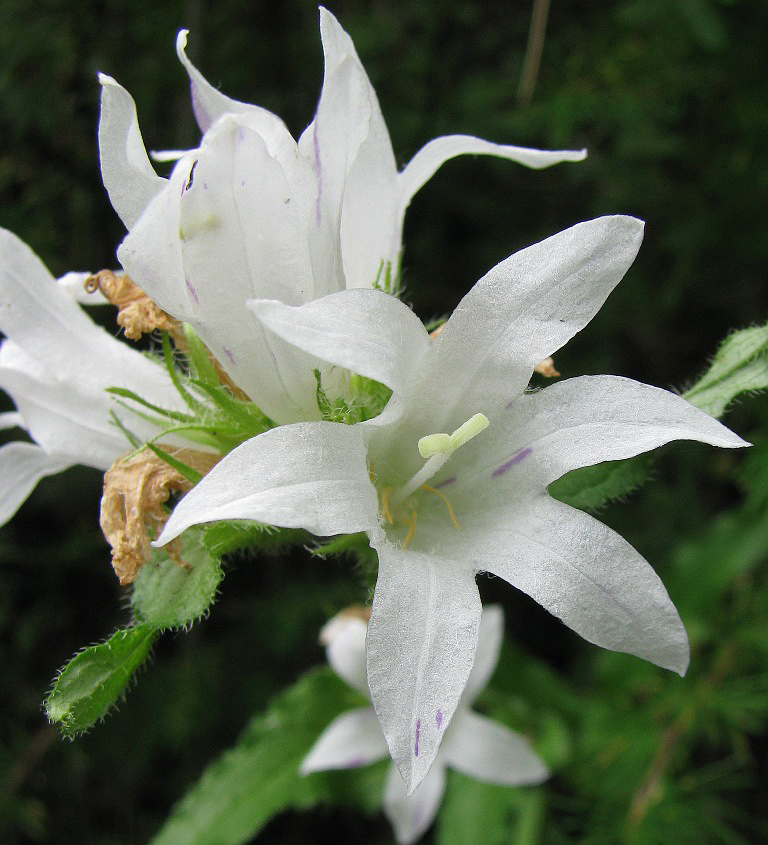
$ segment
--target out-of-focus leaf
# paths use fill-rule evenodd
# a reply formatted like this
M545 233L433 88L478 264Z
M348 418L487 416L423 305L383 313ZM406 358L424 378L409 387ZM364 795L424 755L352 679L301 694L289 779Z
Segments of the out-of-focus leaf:
M46 712L50 721L58 723L66 735L71 737L85 731L103 717L124 693L134 672L146 659L156 634L153 626L140 625L117 631L106 642L86 648L72 658L60 672L45 703Z
M573 470L551 484L548 489L551 496L565 503L584 510L593 511L599 509L602 505L627 495L644 483L648 477L653 459L648 455L641 455L627 460L606 462L593 466Z
M373 766L351 772L320 773L302 777L298 771L299 765L323 730L342 712L365 703L361 696L341 682L330 669L324 668L308 673L274 700L265 713L254 718L237 744L215 761L176 806L169 819L152 841L152 845L238 845L250 840L273 815L287 808L308 808L319 801L352 804L370 812L380 801L386 767Z

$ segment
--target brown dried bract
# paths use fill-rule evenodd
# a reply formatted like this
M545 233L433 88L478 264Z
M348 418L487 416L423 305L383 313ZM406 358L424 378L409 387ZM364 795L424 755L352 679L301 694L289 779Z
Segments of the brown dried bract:
M149 449L144 449L139 452L118 458L104 475L104 490L101 503L100 524L103 532L112 549L112 564L122 586L132 583L150 554L150 533L157 537L169 515L163 506L172 492L188 492L194 485ZM221 457L189 449L166 449L176 458L202 474L206 474ZM165 548L171 558L180 563L172 543Z
M157 330L168 332L176 340L184 336L180 322L159 308L127 275L114 273L108 270L103 270L86 278L84 286L88 294L99 290L111 304L118 308L117 323L124 329L126 337L132 340L138 340L144 334Z
M554 361L552 357L547 357L536 365L534 371L545 377L550 378L557 377L561 375L556 369L554 365Z

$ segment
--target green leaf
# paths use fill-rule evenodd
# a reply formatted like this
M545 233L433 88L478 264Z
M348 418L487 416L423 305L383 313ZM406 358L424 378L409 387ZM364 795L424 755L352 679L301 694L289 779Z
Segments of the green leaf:
M117 631L106 642L88 647L73 657L61 670L44 705L49 721L58 723L65 735L72 737L85 731L102 718L124 693L134 672L147 657L156 634L151 626L140 625Z
M512 788L480 782L450 770L446 792L438 816L435 841L441 845L536 845L541 841L540 837L545 815L544 791L539 788Z
M652 456L645 454L627 460L606 462L593 466L573 470L551 484L547 490L553 497L565 503L584 510L597 510L604 504L627 495L644 483L648 478L652 464Z
M187 323L182 323L185 337L189 350L188 358L191 366L199 380L212 385L219 385L220 381L208 354L208 351L191 325Z
M717 418L721 417L734 398L744 392L768 389L768 325L760 327L753 327L734 332L722 343L709 369L695 385L683 394L684 399L709 414Z
M186 627L204 615L214 600L218 586L223 576L218 559L213 556L201 539L202 531L192 529L182 535L181 565L170 558L163 550L154 549L148 562L142 567L134 584L131 602L132 610L139 621L159 629Z
M200 779L176 806L170 818L152 841L151 845L237 845L248 841L277 813L288 808L307 808L321 801L357 802L364 810L378 807L386 767L376 766L353 772L320 773L302 777L298 773L299 765L323 730L342 712L366 704L361 696L341 682L330 669L324 668L309 673L274 699L265 713L254 718L236 746L226 752L205 771Z

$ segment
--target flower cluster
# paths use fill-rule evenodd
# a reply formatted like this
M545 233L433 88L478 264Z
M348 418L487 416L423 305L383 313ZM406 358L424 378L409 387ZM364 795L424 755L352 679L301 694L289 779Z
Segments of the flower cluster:
M339 675L369 697L373 707L347 713L330 725L304 761L303 772L355 765L392 756L384 803L400 842L415 842L438 811L447 766L492 782L513 785L541 781L547 771L525 739L468 709L495 667L504 622L500 608L481 608L476 575L490 572L527 594L591 643L640 657L682 674L688 665L688 643L682 621L654 570L628 543L596 519L549 496L547 486L571 470L638 455L675 439L691 439L730 448L747 445L738 436L673 393L616 376L582 376L530 391L531 373L589 323L635 259L644 225L632 217L614 216L583 222L507 258L478 281L436 335L398 298L403 217L414 194L448 158L467 153L495 155L535 168L584 158L583 151L535 151L457 134L432 140L399 173L379 104L350 39L329 11L320 9L326 73L315 117L296 142L276 114L229 98L210 85L185 55L186 31L177 40L177 53L190 78L193 107L202 135L198 148L162 155L175 163L169 179L157 175L142 142L134 100L116 81L103 75L99 139L103 179L112 204L129 231L117 253L124 274L71 274L57 281L15 235L0 231L0 384L18 408L0 421L26 430L33 442L17 441L0 448L0 519L9 519L41 478L80 462L107 471L101 524L115 548L115 567L124 584L134 580L154 546L167 549L192 526L237 520L280 528L301 528L319 538L344 537L378 561L370 620L338 618L326 630L329 660ZM163 358L140 354L95 325L81 304L117 303L127 336L162 330ZM171 491L184 494L172 509L165 503Z

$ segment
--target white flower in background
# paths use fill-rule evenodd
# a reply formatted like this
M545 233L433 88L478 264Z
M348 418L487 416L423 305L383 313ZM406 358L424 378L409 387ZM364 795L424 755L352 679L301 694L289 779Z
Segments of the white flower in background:
M9 520L42 478L79 463L104 470L131 445L109 414L120 410L105 388L116 386L133 390L149 401L171 410L182 410L181 399L163 367L112 337L88 317L75 300L83 299L82 282L87 274L68 273L58 283L28 246L10 232L0 229L0 330L7 338L0 347L0 386L13 400L18 411L0 415L1 428L24 428L35 442L15 441L0 447L0 525ZM130 426L138 436L147 439L158 432L139 417L131 417ZM90 297L95 304L104 299Z
M633 456L676 439L693 439L728 448L747 444L723 426L673 393L616 376L585 376L562 381L535 393L525 391L535 365L555 352L591 320L634 259L642 237L642 222L620 215L582 223L515 254L492 269L466 295L434 341L405 304L378 291L345 291L296 308L272 301L251 304L265 326L309 353L392 387L393 397L381 416L365 424L305 423L276 428L236 448L178 504L158 542L164 544L193 524L226 519L250 519L281 526L303 527L319 536L366 531L378 555L378 576L367 640L368 678L373 702L392 755L411 790L424 779L457 706L473 665L481 607L475 579L478 572L490 572L525 592L586 639L604 647L633 654L683 674L689 659L684 627L661 582L647 562L616 533L588 515L549 497L546 486L572 469Z
M130 232L117 254L126 271L160 308L193 326L236 383L278 424L316 417L314 366L305 354L265 331L244 306L248 298L268 298L296 305L348 288L370 288L397 274L404 212L416 192L446 160L464 153L496 155L536 168L584 158L584 151L545 151L499 145L461 134L431 140L399 174L389 137L374 91L347 34L329 12L321 8L321 32L325 56L325 79L315 118L296 143L281 119L267 110L230 99L211 86L185 56L186 32L180 32L176 50L191 79L193 107L204 136L199 147L182 155L169 180L158 177L151 166L142 141L133 100L113 79L103 76L100 140L102 175L112 203ZM343 389L343 377L325 370L324 385Z
M429 773L417 789L410 796L396 766L392 763L387 777L383 799L384 811L394 829L398 844L409 845L417 840L433 822L444 794L447 767L481 781L513 787L542 782L548 775L548 770L524 737L470 709L478 695L486 686L497 664L503 636L503 611L498 605L484 607L480 621L475 661L453 719ZM373 708L363 707L342 714L323 732L301 765L301 774L333 769L354 768L388 758L389 751ZM367 624L359 617L342 612L324 627L320 640L327 646L328 661L338 676L367 697L365 646Z

